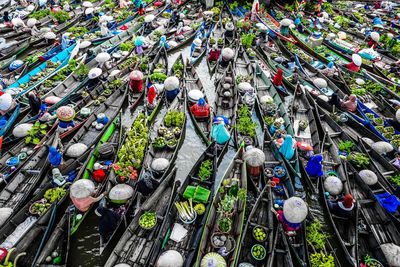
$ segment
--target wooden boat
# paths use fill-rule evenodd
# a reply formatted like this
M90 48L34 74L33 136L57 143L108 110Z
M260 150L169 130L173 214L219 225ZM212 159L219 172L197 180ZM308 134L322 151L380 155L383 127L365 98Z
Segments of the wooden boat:
M236 248L238 246L241 239L244 222L244 217L246 205L246 194L238 196L233 195L234 199L232 203L231 209L227 209L225 214L218 212L218 207L225 198L229 198L226 186L229 185L237 187L238 191L237 195L239 195L239 190L247 190L247 181L246 166L241 157L243 153L243 148L240 148L229 165L222 179L219 187L213 200L201 238L195 264L192 266L196 267L200 266L201 261L208 253L217 251L218 249L216 245L213 241L215 237L223 235L227 237L230 241L230 247L226 244L225 246L228 253L224 258L228 266L233 266L238 254ZM222 220L231 222L230 227L221 229L219 225L222 224ZM232 182L235 178L237 182Z
M175 250L179 252L183 258L184 262L183 266L192 266L194 258L196 255L197 248L201 240L201 235L205 226L208 213L211 207L211 203L214 195L214 188L217 166L217 157L214 143L211 143L197 161L189 173L187 177L181 186L173 202L177 203L181 201L187 201L185 194L185 190L189 187L197 187L199 186L208 190L210 194L205 202L201 202L205 207L203 215L197 214L195 219L191 224L183 223L183 222L175 205L172 205L167 215L166 220L159 233L153 249L154 252L151 257L149 264L154 265L162 253L168 250ZM171 239L168 239L165 244L165 238L173 229L177 224L182 225L182 222L187 232L187 234L184 239L177 242ZM207 168L210 171L207 178L202 176L201 170L205 170L205 166L212 166Z
M42 183L44 187L40 194L31 201L12 218L10 219L9 223L0 230L0 235L7 238L3 244L13 244L17 252L26 252L31 257L24 257L22 260L24 265L33 264L35 263L36 258L32 258L33 255L37 255L49 237L53 227L56 223L55 215L51 214L51 209L49 208L41 214L34 214L32 211L31 205L39 200L43 199L48 189L55 188L49 181L51 181L51 175L48 175ZM72 171L79 171L77 177L81 177L83 171L87 170L88 163L90 163L91 157L87 161L86 159L90 153L88 149L84 154L77 158L65 169L63 169L63 174L69 173ZM109 138L113 135L119 136L119 131L116 131L117 125L120 121L120 118L116 118L110 125L99 142L101 143ZM15 230L17 226L30 219L31 218L37 219L31 223L24 233L18 236ZM56 207L63 210L61 206L68 197L68 189L65 189L63 197L56 202L51 203L54 210ZM19 237L17 240L15 236ZM64 255L59 257L64 257Z
M175 198L181 182L174 182L176 174L176 169L174 168L158 187L151 196L146 199L137 209L133 219L111 254L104 266L110 267L120 263L133 264L142 264L146 265L150 260L150 256L159 232L165 223L164 219L168 216L168 212L172 206L172 202ZM155 212L157 216L157 224L152 228L147 230L142 228L140 225L140 217L147 212Z
M254 260L251 256L251 249L254 244L254 236L253 231L258 227L264 230L267 236L266 236L265 240L261 242L257 241L266 248L266 259L264 259L262 264L257 266L273 266L274 256L273 250L276 245L274 233L274 214L270 211L273 207L271 188L268 184L260 193L253 207L245 225L239 247L237 257L233 266L237 266L243 262L254 262Z
M359 248L358 257L358 264L365 261L367 255L377 260L385 266L389 266L387 259L384 255L382 249L382 245L392 243L398 246L400 234L398 230L398 226L391 219L388 213L376 200L374 196L375 193L371 192L365 185L355 169L349 165L349 175L350 185L352 185L352 191L357 201L357 205L361 207L358 210L358 219L357 244Z
M290 35L289 36L285 36L280 33L280 23L274 19L271 15L266 12L261 13L263 14L258 14L257 16L259 21L260 21L265 25L267 26L269 30L270 30L279 38L285 41L292 42L290 43L295 43L297 42L295 38Z
M194 67L190 64L186 64L184 74L184 85L186 89L186 93L187 101L189 112L188 112L194 125L196 130L204 142L208 144L210 143L210 136L212 125L212 118L211 114L207 117L195 117L192 112L191 108L196 102L191 101L189 95L190 97L190 91L194 90L198 90L203 93L204 99L206 103L209 103L205 90L201 81Z
M96 186L96 192L94 192L94 197L98 197L104 190L107 183L107 179L106 179L100 183L93 179L92 175L93 171L94 164L98 162L101 164L106 161L110 161L114 162L117 156L117 153L115 153L110 157L110 155L102 156L99 151L102 146L106 144L111 145L111 148L116 152L121 144L122 136L123 135L121 125L121 116L118 116L114 121L108 128L104 133L100 140L87 158L82 167L77 175L81 179L91 179ZM69 232L71 235L75 233L84 220L91 210L92 205L86 212L82 212L75 208L68 211L72 214L69 215L71 220L69 224L71 228ZM106 173L107 177L110 170L109 165Z
M140 149L136 147L137 151L133 156L132 163L132 167L136 168L136 171L141 173L138 175L139 180L142 178L145 170L141 165L137 165L134 161L138 162L142 162L145 156L144 153L148 154L148 141L150 137L148 129L149 129L148 122L145 114L139 114L134 120L130 130L127 133L117 153L118 155L113 162L118 166L122 163L127 161L123 160L124 154L123 150L127 151L127 150L131 149L130 143L136 140L140 142L140 146L142 146L143 152L142 159L140 153ZM119 205L114 205L111 209L121 211L119 220L115 229L109 236L100 236L100 256L105 251L110 252L111 244L115 245L115 241L120 237L123 232L124 226L126 227L127 221L130 217L129 215L132 209L136 209L140 203L141 195L138 198L138 194L134 193L134 196L128 201ZM120 177L115 168L112 168L109 173L107 179L106 192L111 190L113 186L119 183L129 183L136 191L137 187L135 185L136 180L130 177L129 177L127 182L125 178ZM132 207L135 203L137 207Z
M215 108L213 112L213 118L218 116L222 116L227 119L228 123L229 124L225 123L225 126L229 132L232 137L234 126L236 119L236 114L238 95L237 90L235 84L235 77L233 71L231 63L222 77L218 82L216 89L215 104ZM218 162L222 161L222 158L228 147L229 141L224 144L217 144L218 156Z
M207 59L207 64L210 74L213 74L215 70L217 63L218 65L217 61L209 61L208 58L209 53L213 47L217 46L218 50L222 50L223 49L225 45L224 32L223 24L221 20L219 20L215 25L212 30L210 34L210 38L208 42L207 43L206 53Z
M189 55L189 63L193 65L196 65L206 52L207 48L207 45L209 41L210 35L214 27L214 25L207 25L204 21L197 31L196 35L194 38L194 42L192 43ZM200 46L196 46L195 42L197 40L201 40L202 42Z
M164 94L159 94L154 98L153 103L148 103L148 90L151 86L155 86L161 82L157 80L152 81L151 76L152 74L159 73L167 75L168 73L168 61L166 49L163 47L158 50L157 54L153 60L150 64L148 73L151 74L147 76L145 90L145 109L147 112L149 123L154 119L162 105L164 100Z
M254 74L252 63L247 52L243 46L244 45L239 45L239 46L236 50L236 54L234 60L234 69L236 80L251 80L253 76L253 72Z

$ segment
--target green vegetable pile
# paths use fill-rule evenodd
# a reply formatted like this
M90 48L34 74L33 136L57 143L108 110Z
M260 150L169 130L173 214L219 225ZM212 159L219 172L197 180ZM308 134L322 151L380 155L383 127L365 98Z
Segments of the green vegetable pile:
M246 105L242 105L239 109L238 112L238 116L239 118L237 124L238 130L240 134L245 135L251 137L255 137L256 135L256 129L257 125L252 119L250 110Z
M148 132L149 132L146 118L144 114L140 114L135 120L131 128L128 132L127 136L124 143L118 152L118 160L116 164L114 164L117 168L114 167L115 173L121 177L130 177L134 171L141 169L147 145L148 139Z
M260 242L266 241L265 240L267 237L267 235L264 229L264 228L256 226L253 230L253 234L256 240Z
M157 149L161 149L165 147L166 145L166 141L164 137L158 137L152 142L152 146Z
M201 180L202 181L203 181L211 177L213 170L212 160L205 160L207 161L202 162L201 166L200 166L198 175Z
M131 42L127 41L125 42L120 44L120 50L123 51L127 51L129 52L133 50L134 48L134 44Z
M354 149L355 145L352 141L340 141L338 146L339 150L343 152L347 152L348 154Z
M310 253L310 257L311 267L335 267L333 255L327 253L325 246L327 239L327 235L322 232L322 225L320 221L314 219L306 228L306 240L308 245L314 253Z
M154 72L156 73L151 74L149 78L150 78L150 80L154 83L158 83L156 82L162 83L166 80L167 76L166 74L162 73Z
M176 77L181 78L182 78L184 66L182 61L177 61L172 67L173 72Z
M266 253L265 249L262 245L258 244L257 244L252 247L251 252L253 257L258 260L262 260L266 255Z
M33 214L39 215L40 216L46 212L51 206L51 204L49 203L36 202L32 204L30 208L30 212Z
M368 167L368 166L370 163L368 155L364 154L365 153L355 152L351 152L351 153L348 157L349 160L358 168L363 168Z
M153 228L156 224L157 222L156 217L156 213L154 212L146 212L140 216L139 223L140 227L144 229L149 229Z
M61 24L71 19L71 18L68 12L63 10L59 10L59 11L53 13L52 15L57 21L57 22Z
M65 196L66 192L67 191L63 188L59 187L54 187L56 188L51 188L46 191L44 195L44 197L48 203L52 203L56 202L60 200Z
M75 38L81 36L85 34L89 31L86 27L82 26L75 26L77 27L72 27L68 29L68 33L69 32L71 33L70 37L73 38Z
M38 121L36 121L33 126L28 132L27 136L25 138L25 144L30 144L35 145L39 144L41 139L47 132L47 126L46 124L42 124Z
M43 10L39 10L34 12L29 15L29 18L34 18L38 20L40 20L44 18L48 15L50 14L50 10L48 9L41 9Z
M172 111L168 111L164 118L164 125L167 127L177 127L181 128L182 127L184 122L185 116L184 112L177 111L171 110Z
M251 33L242 33L241 38L241 44L246 48L251 48L252 46L253 41L255 37L255 34Z

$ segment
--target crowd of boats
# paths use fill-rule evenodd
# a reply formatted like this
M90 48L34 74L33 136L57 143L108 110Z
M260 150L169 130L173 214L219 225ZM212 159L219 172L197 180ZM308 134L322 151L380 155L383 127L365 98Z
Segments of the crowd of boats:
M0 27L0 260L3 266L69 266L71 239L85 223L85 218L94 212L98 215L99 257L104 257L104 266L214 266L269 266L361 266L400 266L400 172L400 96L400 42L399 38L400 6L387 1L373 3L312 1L283 5L216 1L213 8L207 10L197 1L64 1L0 1L1 22ZM198 135L207 146L186 177L177 177L176 159L185 138L187 120L191 120ZM204 86L196 67L205 59L214 89ZM217 179L217 172L227 150L237 150L221 179ZM133 123L128 129L122 126L122 112L130 108ZM178 52L179 56L171 63L168 56Z

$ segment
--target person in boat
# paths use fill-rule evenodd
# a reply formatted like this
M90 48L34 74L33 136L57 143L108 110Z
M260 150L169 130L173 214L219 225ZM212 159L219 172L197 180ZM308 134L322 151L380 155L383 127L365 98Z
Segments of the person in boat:
M33 91L32 91L28 93L28 100L30 108L30 113L33 115L37 115L40 111L42 103L41 99L37 93Z
M110 238L113 233L117 228L120 221L121 221L122 217L125 212L119 209L124 206L122 206L109 202L107 205L105 200L104 203L100 203L99 207L95 210L95 214L100 217L99 224L99 233L103 243L106 243Z
M93 171L92 176L93 180L97 182L97 183L101 183L105 180L106 176L106 171L104 171L108 168L104 166L97 162L93 165Z
M204 118L208 118L210 115L210 107L208 103L207 104L204 98L200 98L197 103L193 105L190 109L195 118L199 119Z
M0 91L0 127L4 125L7 122L8 118L8 114L10 114L13 112L17 105L16 101L12 98L11 94L7 93L2 93L4 92Z
M143 50L144 44L144 37L142 36L138 36L135 40L135 48L136 54L141 55L143 53L144 49Z
M196 57L200 54L202 45L203 44L203 40L200 38L196 38L193 42L191 46L191 54L195 57Z
M13 27L13 23L12 25L11 20L9 17L9 13L8 11L4 11L3 16L3 20L6 26L9 27Z
M138 11L139 15L142 15L140 16L144 15L145 11L143 3L142 2L139 6Z
M303 27L301 21L301 14L297 14L296 19L294 21L294 26L295 24L297 31L298 29L298 32L302 33L303 31Z
M282 90L283 85L282 80L283 82L283 72L281 68L279 68L273 79L273 83L276 88L277 86L277 89Z
M179 13L178 9L174 9L171 15L171 23L175 25L178 25L179 21Z
M220 54L220 49L219 51L218 47L216 43L210 50L208 58L209 63L210 62L214 62L218 61Z
M355 202L352 195L350 194L346 194L343 199L335 200L329 200L328 202L328 206L332 213L336 215L341 217L348 218L352 215L352 211L354 208L354 202Z
M278 210L274 212L277 218L277 219L281 224L285 233L289 236L294 236L299 229L300 231L301 226L301 223L290 223L290 222L286 220L283 210Z
M229 132L225 126L230 124L229 123L229 119L223 116L216 116L213 121L213 125L211 131L211 138L216 141L217 145L223 145L227 143L230 139L230 135Z
M159 47L161 48L163 47L167 50L169 49L169 45L167 41L167 39L165 35L164 35L160 37Z
M375 17L373 20L373 27L372 25L373 31L378 32L384 29L383 22L381 18L379 17Z
M367 44L368 44L368 47L375 49L377 48L380 37L380 34L377 32L371 32L369 36Z
M256 21L258 12L259 12L259 2L258 0L254 0L253 3L251 11L251 19L252 21Z
M323 168L322 163L323 159L322 155L314 155L316 156L312 156L308 162L305 169L307 173L310 177L319 177L323 176Z
M321 70L321 73L329 77L332 77L338 74L338 71L334 63L335 62L330 61L327 65L327 67Z
M233 60L234 56L234 51L230 48L224 48L221 53L221 58L219 62L219 65L223 68L227 68L230 62Z
M224 33L226 38L233 38L234 36L234 24L230 21L226 23L225 28L225 33Z
M55 186L60 187L58 186L63 186L67 181L66 177L62 175L59 169L57 168L53 168L52 171L52 181Z
M329 103L339 108L339 109L343 109L349 112L353 112L352 113L356 112L357 108L357 97L353 94L349 95L351 96L346 96L342 101L336 93L333 93L329 101Z
M144 77L143 73L137 70L133 70L135 71L132 71L129 77L130 81L129 86L130 90L134 93L142 92L143 88L143 77Z
M295 151L295 142L292 136L288 134L286 134L284 138L284 140L281 145L278 143L277 145L279 146L280 145L279 150L279 151L287 160L291 160L293 158Z
M354 72L359 72L361 68L362 63L362 59L360 55L356 54L353 54L352 56L352 60L351 62L346 64L345 67L350 70Z
M70 197L74 205L78 210L82 212L86 212L91 206L93 204L99 201L105 196L106 196L106 193L104 192L97 197L93 197L91 196L84 198L76 198L70 194Z
M137 182L137 191L143 195L144 196L148 196L152 194L157 188L159 186L160 182L155 179L154 178L151 173L152 172L146 172L142 175L144 176Z

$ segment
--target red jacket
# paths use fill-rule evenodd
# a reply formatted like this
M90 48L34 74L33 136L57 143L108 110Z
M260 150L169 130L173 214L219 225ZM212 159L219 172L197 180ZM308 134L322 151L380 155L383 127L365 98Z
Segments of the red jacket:
M191 107L191 111L194 116L194 117L199 118L204 118L209 117L210 113L210 107L207 103L203 106L196 104L195 104Z
M356 65L352 62L351 62L347 64L346 63L346 68L347 68L352 71L357 72L360 70L360 67Z
M219 55L220 55L220 51L218 50L216 50L212 49L209 53L208 61L218 61Z

